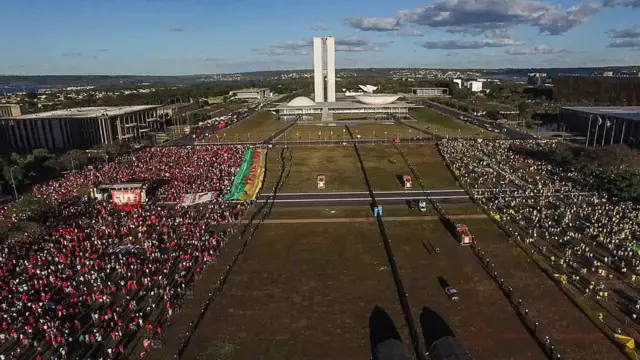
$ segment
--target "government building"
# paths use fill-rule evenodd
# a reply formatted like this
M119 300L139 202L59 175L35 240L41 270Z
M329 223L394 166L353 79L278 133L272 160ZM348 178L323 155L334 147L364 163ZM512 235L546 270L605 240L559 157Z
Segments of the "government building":
M48 149L53 152L58 152L73 149L87 149L97 146L121 141L134 143L150 137L150 133L160 130L164 128L163 120L158 117L159 105L147 105L143 106L99 107L91 107L68 109L6 117L0 117L0 152L28 152L38 148Z

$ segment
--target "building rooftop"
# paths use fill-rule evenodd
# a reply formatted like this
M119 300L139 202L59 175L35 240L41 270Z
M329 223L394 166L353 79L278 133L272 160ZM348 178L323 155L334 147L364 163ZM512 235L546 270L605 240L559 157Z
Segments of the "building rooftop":
M244 88L238 90L230 91L231 93L246 92L253 92L269 90L269 88Z
M563 107L563 109L590 114L604 116L608 116L634 121L640 121L640 106L625 106L623 107Z
M16 117L16 119L35 119L58 118L87 118L103 116L116 116L139 111L157 108L161 105L143 105L141 106L130 106L108 107L88 107L68 109L51 111L32 114L27 114Z

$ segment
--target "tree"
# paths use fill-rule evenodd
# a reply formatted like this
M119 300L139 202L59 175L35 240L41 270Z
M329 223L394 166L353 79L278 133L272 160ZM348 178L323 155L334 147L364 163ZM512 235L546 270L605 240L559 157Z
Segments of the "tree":
M36 91L27 91L25 94L25 99L32 102L37 100L38 98L38 92Z
M111 157L115 157L123 154L127 152L131 151L131 147L128 143L124 142L115 142L110 144L106 144L103 146L103 150L107 156Z
M488 119L493 120L499 120L501 117L500 113L498 111L491 109L493 110L488 110L485 115Z
M51 201L41 198L37 198L31 195L25 195L11 205L9 209L9 213L16 218L23 220L44 222L53 214L55 207Z
M88 164L88 155L83 151L74 149L67 152L60 157L58 163L62 164L65 170L70 170L79 169Z
M39 238L45 235L46 231L43 225L39 223L31 221L19 221L11 227L6 236L8 241L13 242L18 242L22 240L26 237L34 239Z

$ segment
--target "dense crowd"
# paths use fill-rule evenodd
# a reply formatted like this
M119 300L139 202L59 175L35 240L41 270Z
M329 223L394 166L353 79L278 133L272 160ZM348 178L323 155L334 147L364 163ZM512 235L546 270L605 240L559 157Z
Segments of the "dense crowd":
M611 293L622 294L624 315L634 319L639 315L637 307L639 297L631 283L636 281L634 274L640 273L640 245L635 241L640 233L640 208L634 204L621 202L597 191L598 185L578 171L559 168L541 160L535 160L522 154L545 151L557 144L553 141L528 140L524 141L445 141L439 145L442 153L451 168L481 202L494 212L494 218L516 225L519 230L515 236L530 244L549 260L558 273L567 275L567 280L585 295L604 301Z
M242 161L245 147L237 146L151 148L120 157L100 167L78 171L33 188L33 195L58 200L57 213L46 223L47 235L37 239L25 236L22 242L0 245L0 359L67 359L76 358L109 359L145 356L153 340L161 337L164 328L207 265L216 259L217 254L234 230L234 226L218 226L222 224L235 224L242 216L249 204L222 201L222 197L231 187L235 173ZM130 181L157 182L156 194L139 207L125 211L108 201L99 201L86 196L72 196L83 186L92 182L115 184ZM215 192L219 195L212 202L186 208L170 204L184 193ZM129 352L136 344L131 340L140 334L144 335L143 352L133 355Z

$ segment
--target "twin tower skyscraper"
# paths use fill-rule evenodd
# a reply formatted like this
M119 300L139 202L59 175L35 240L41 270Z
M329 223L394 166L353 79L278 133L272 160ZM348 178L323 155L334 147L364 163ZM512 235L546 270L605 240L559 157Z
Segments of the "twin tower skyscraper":
M335 37L313 37L313 44L314 72L314 99L316 103L323 102L336 102L335 79ZM323 58L325 58L323 53L326 48L326 75L323 66ZM325 92L325 83L326 85L326 95Z

